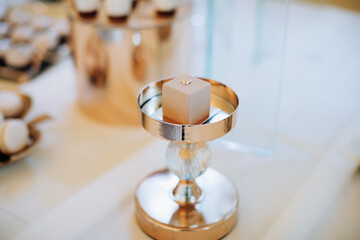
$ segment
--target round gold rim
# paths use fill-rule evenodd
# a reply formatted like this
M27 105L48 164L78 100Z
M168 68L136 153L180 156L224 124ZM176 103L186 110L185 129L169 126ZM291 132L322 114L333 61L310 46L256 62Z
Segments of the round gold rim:
M233 229L237 221L238 207L226 218L219 221L202 227L194 228L182 228L173 226L158 222L150 217L142 208L136 197L135 199L136 207L136 211L135 215L137 222L143 231L150 236L156 239L162 240L163 239L181 240L185 239L189 240L208 239L219 239L223 237L229 233Z
M137 103L141 113L141 123L145 130L146 130L156 137L170 141L194 143L200 142L204 142L216 139L228 133L235 126L238 103L238 98L235 92L226 85L211 79L203 78L199 78L210 83L211 85L211 105L218 107L229 115L220 121L196 125L182 125L170 123L151 117L143 108L152 98L161 96L162 92L162 85L168 81L172 80L174 78L169 78L154 82L153 82L144 87L140 92L137 99ZM227 104L218 105L221 102L226 102ZM161 107L159 106L152 106L153 109Z

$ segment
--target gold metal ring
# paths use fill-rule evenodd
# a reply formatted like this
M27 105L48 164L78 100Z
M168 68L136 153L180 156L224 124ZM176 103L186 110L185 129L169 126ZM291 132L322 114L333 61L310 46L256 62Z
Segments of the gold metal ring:
M232 89L221 83L214 80L203 78L199 78L210 83L211 85L211 106L220 110L220 118L213 118L210 116L209 120L202 124L194 125L183 125L167 122L153 117L153 114L162 107L162 87L164 83L173 79L174 78L170 78L151 83L144 87L139 94L137 100L138 105L141 111L141 123L144 128L154 136L170 141L193 143L210 141L219 138L226 134L235 126L236 118L236 112L238 105L238 98L236 94Z

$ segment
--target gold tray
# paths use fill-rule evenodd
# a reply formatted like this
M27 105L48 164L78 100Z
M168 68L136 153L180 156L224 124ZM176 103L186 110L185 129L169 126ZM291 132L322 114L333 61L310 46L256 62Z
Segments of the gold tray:
M232 89L221 83L214 80L203 78L199 78L210 83L211 85L211 107L213 111L210 111L210 116L204 123L196 125L183 125L167 122L162 119L161 108L162 110L162 88L163 84L173 79L171 78L151 83L142 90L138 96L138 105L141 111L141 122L143 127L149 132L155 136L169 141L184 142L191 143L206 142L221 137L229 132L235 126L236 118L236 112L238 105L238 98L236 94Z

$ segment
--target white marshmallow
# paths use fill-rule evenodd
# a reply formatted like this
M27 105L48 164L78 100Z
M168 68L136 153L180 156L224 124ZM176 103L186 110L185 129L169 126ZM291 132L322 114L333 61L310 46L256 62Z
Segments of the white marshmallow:
M118 17L127 16L129 13L131 9L132 0L105 0L105 6L107 14L112 17Z
M158 11L167 12L174 10L177 8L179 0L153 0L156 8Z
M8 21L10 25L14 26L26 24L29 20L30 16L29 13L23 10L16 8L11 10L8 16Z
M87 13L88 12L92 12L97 11L100 1L98 0L74 0L76 7L78 11Z
M37 49L46 51L55 49L58 44L59 39L58 32L52 29L47 29L49 30L40 33L36 35L32 41L33 46Z
M23 104L21 96L20 95L14 92L5 90L0 90L0 110L4 116L5 117L12 117L18 115L23 109Z
M53 29L58 32L60 37L68 37L70 33L71 25L70 27L70 22L66 19L60 19L56 21L55 22L53 25Z
M11 34L11 39L14 43L29 42L31 39L33 34L33 30L31 27L24 25L23 26L19 26L14 29Z
M9 154L15 153L19 151L20 151L27 145L29 137L29 131L27 126L25 122L19 119L11 119L0 123L0 149L2 153Z
M52 23L52 18L48 17L50 16L43 15L39 15L41 16L34 16L32 19L31 26L37 31L43 31L47 29Z

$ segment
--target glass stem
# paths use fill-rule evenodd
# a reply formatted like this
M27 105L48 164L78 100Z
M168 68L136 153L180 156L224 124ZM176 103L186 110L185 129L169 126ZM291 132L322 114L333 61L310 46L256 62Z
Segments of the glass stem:
M177 185L173 190L172 194L175 201L181 206L186 206L193 205L201 200L201 196L202 196L200 187L196 184L196 178L202 174L207 168L210 157L210 151L206 143L181 143L171 142L168 147L166 158L169 170L178 176L180 179Z

